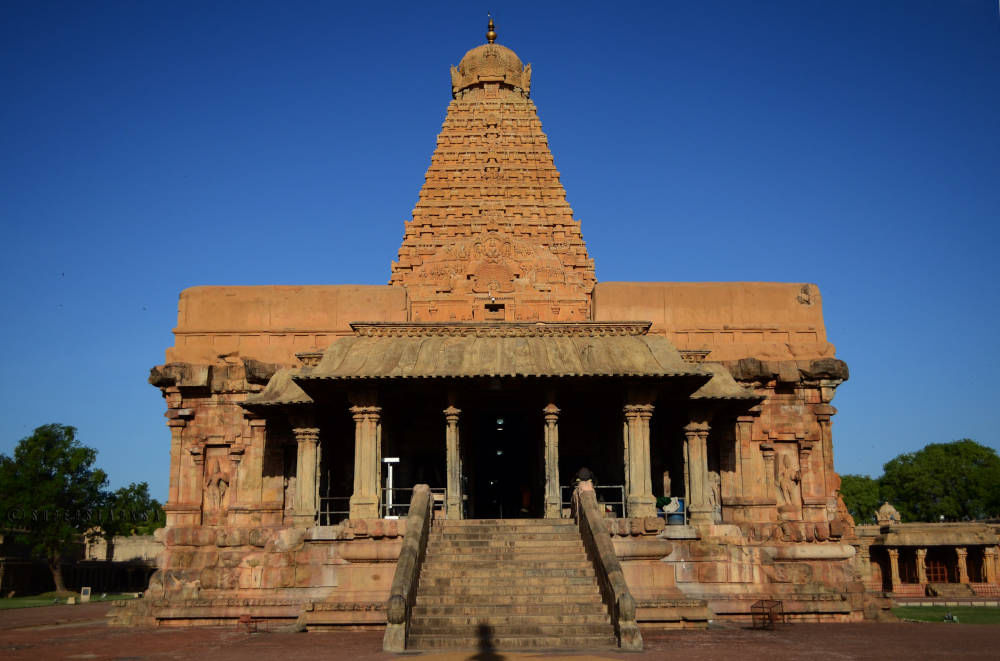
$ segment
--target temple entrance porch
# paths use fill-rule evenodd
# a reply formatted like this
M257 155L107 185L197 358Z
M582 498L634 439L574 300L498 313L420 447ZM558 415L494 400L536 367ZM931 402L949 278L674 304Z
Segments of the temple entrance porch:
M688 446L706 434L685 428L693 413L673 388L613 379L555 379L480 378L461 380L383 382L365 388L333 387L313 390L314 405L289 417L290 435L300 442L287 448L285 464L295 491L312 492L310 477L317 479L315 522L329 526L349 518L405 517L414 484L428 484L436 494L440 515L449 518L559 518L565 515L566 497L580 468L588 468L616 516L653 516L656 496L684 496L690 504L701 493L707 505L715 452L689 453ZM314 501L294 496L297 517L308 526ZM393 473L392 489L387 479L390 461ZM314 441L317 445L314 454L307 450ZM317 461L315 474L308 462Z

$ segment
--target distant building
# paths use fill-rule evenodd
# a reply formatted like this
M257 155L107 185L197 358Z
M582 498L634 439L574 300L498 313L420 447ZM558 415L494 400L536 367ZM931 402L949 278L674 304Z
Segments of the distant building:
M868 589L887 592L899 597L947 597L953 599L985 597L995 599L1000 597L998 578L1000 574L1000 525L980 522L954 523L901 523L899 514L888 502L879 509L877 525L858 526L857 530L863 557L869 559Z

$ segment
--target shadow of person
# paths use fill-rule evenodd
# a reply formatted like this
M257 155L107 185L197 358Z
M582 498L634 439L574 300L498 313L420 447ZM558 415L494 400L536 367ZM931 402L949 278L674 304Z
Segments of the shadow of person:
M478 648L479 652L472 656L468 657L468 661L502 661L507 658L500 654L496 653L492 640L493 636L493 628L488 624L484 623L480 623L477 628Z

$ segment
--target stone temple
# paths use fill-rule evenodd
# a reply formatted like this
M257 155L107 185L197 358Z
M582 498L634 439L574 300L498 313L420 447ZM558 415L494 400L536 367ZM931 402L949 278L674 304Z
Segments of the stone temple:
M163 393L172 440L165 548L145 599L119 608L120 623L221 624L250 619L297 624L310 630L365 624L404 631L389 648L467 646L472 624L487 627L502 645L534 647L552 644L636 646L635 624L680 627L704 626L709 618L748 618L759 600L779 600L787 617L823 621L859 620L879 607L865 592L867 554L838 495L839 479L833 468L832 399L849 372L826 338L819 290L813 284L598 282L579 221L575 220L530 94L532 68L497 42L491 27L487 43L471 49L451 71L451 101L417 202L386 285L197 287L181 292L174 344L149 379ZM573 486L582 467L594 475L574 498Z

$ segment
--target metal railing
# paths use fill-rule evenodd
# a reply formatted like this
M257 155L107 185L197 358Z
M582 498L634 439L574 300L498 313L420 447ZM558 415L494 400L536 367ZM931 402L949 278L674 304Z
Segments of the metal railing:
M408 515L414 488L394 487L391 490L383 487L380 513L383 518L401 518ZM318 524L324 526L337 524L349 518L350 512L350 496L325 496L320 498L320 505L318 515ZM434 510L444 510L446 488L430 488Z
M395 518L404 517L408 515L413 494L415 488L394 487L390 489L383 487L381 508L382 518ZM430 488L433 510L443 510L445 506L445 498L446 488Z
M594 489L599 507L603 507L604 516L611 514L618 518L625 518L625 485L595 485ZM564 510L571 507L571 498L576 485L565 485L560 487L560 499Z
M318 521L319 525L333 525L349 518L349 510L350 496L341 496L329 497L320 497L320 505Z

